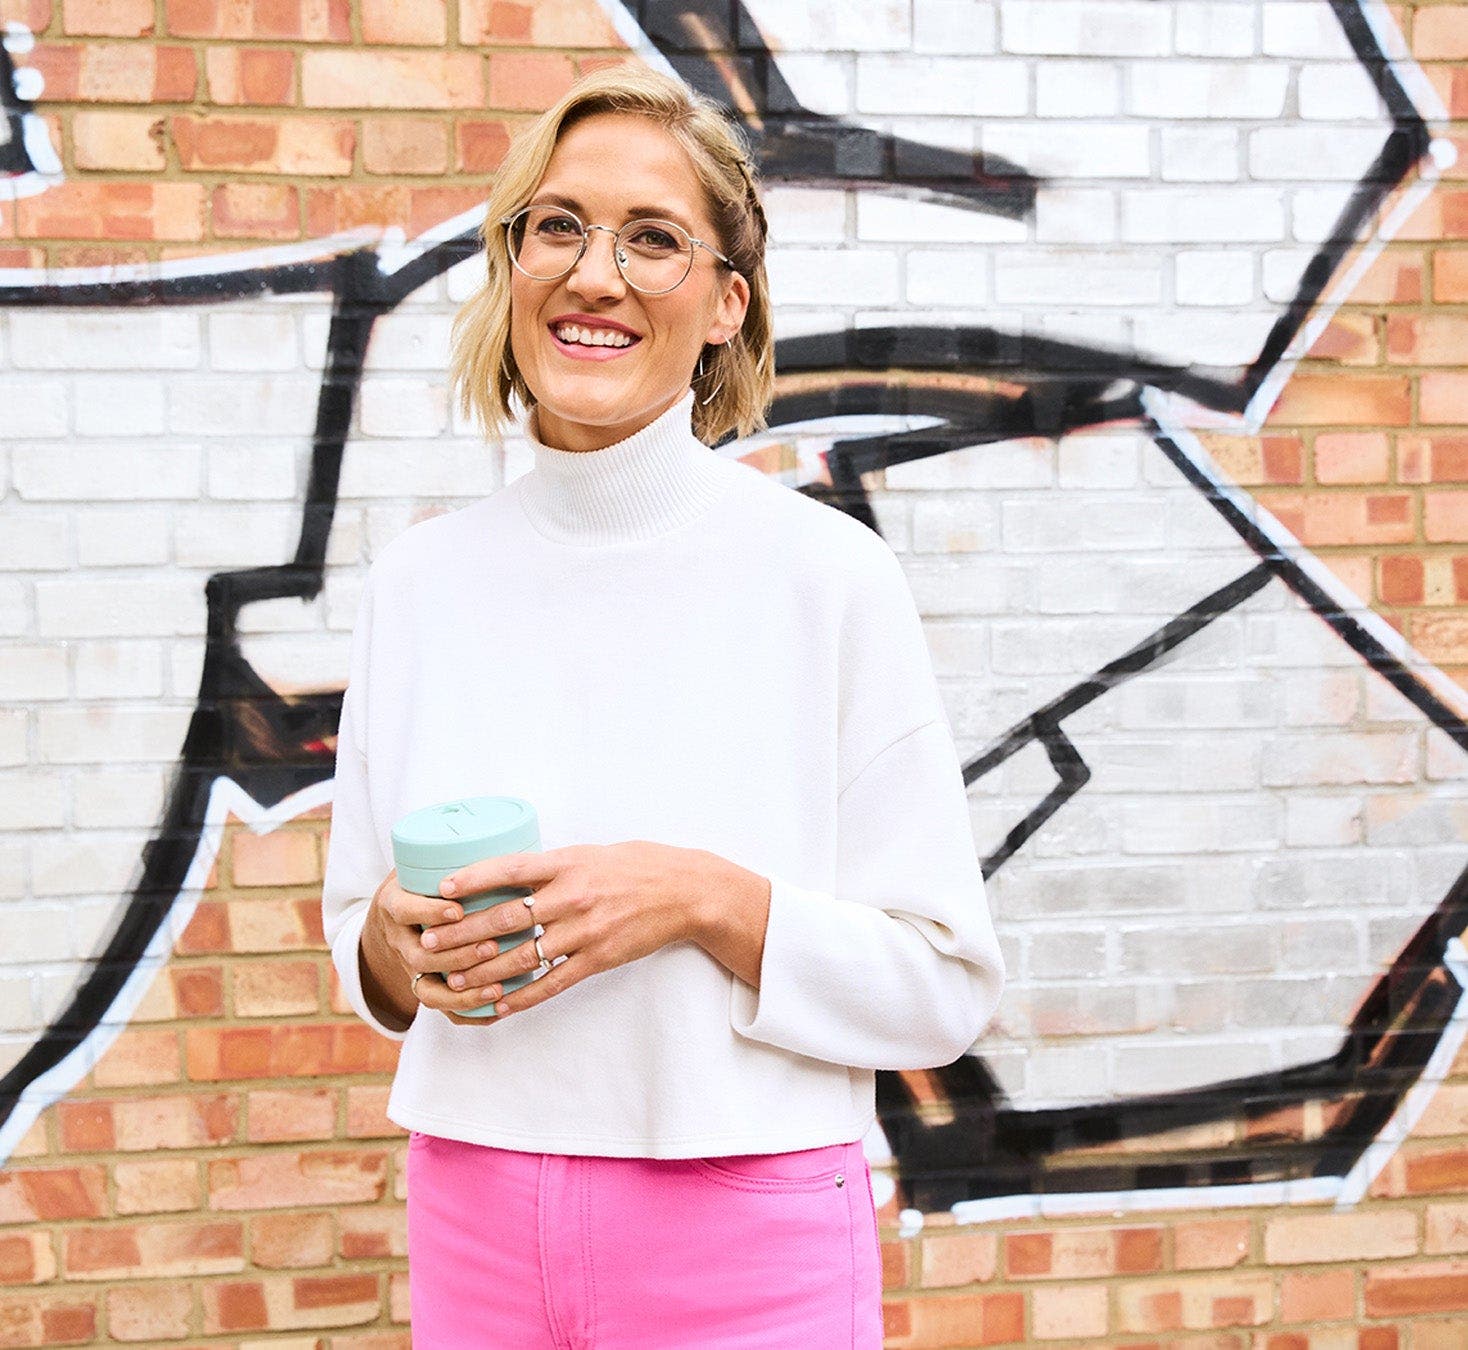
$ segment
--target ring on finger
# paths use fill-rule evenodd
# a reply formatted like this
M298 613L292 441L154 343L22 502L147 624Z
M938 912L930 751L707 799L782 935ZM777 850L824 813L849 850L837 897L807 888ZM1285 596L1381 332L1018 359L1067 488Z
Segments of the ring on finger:
M418 972L414 974L410 983L410 991L415 999L418 997L416 993L416 987L419 980L423 977L426 972Z
M548 968L551 963L551 959L546 956L541 945L542 939L540 935L536 935L533 940L535 950L540 962L540 969Z

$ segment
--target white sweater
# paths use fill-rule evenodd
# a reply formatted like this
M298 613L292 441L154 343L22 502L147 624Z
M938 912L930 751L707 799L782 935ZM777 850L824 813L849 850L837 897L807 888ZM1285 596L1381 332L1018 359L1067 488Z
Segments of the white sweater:
M913 597L889 545L861 523L704 446L691 433L692 394L630 438L592 453L534 446L535 469L473 505L413 526L384 549L369 571L356 625L337 750L334 808L323 894L325 933L350 1006L384 1035L404 1040L386 1114L403 1128L510 1149L615 1156L678 1157L798 1150L863 1137L875 1116L874 1070L943 1066L965 1053L993 1013L1004 977L971 830L965 785ZM406 1034L389 1029L364 1002L358 960L368 900L392 867L390 828L406 812L452 798L488 794L522 796L538 808L543 848L644 839L715 852L771 880L770 912L757 991L689 941L586 979L534 1008L468 1028L421 1007Z

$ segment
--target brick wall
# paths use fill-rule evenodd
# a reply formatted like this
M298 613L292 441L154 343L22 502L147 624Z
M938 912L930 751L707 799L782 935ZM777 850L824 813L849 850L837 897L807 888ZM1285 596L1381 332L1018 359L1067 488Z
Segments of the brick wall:
M834 500L850 437L880 445L839 501L868 510L907 568L960 748L1012 983L992 1032L953 1072L899 1076L874 1135L892 1347L1040 1344L1413 1350L1460 1345L1468 1318L1468 1063L1461 1010L1468 630L1468 190L1451 153L1468 115L1468 7L1271 0L975 0L624 7L587 0L0 0L16 82L0 143L0 796L0 1067L12 1092L0 1130L0 1345L101 1344L382 1349L409 1345L401 1131L383 1116L396 1050L349 1014L321 939L319 901L335 708L362 569L405 526L498 488L528 465L522 442L487 449L451 412L443 375L448 322L475 269L420 242L464 233L514 129L601 61L666 59L763 113L782 376L772 432L731 450L790 485ZM365 257L379 288L369 344L355 352L330 320L364 302L352 269ZM108 948L124 919L165 913L150 941ZM903 434L959 427L939 453L906 454ZM341 422L321 421L322 387L351 387ZM706 60L697 34L741 47L742 61ZM799 126L846 148L828 163Z

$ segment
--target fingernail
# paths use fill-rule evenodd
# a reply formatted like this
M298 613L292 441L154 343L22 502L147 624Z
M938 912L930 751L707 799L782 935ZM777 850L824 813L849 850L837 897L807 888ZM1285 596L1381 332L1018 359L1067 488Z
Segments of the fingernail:
M449 977L449 984L455 989L462 989L465 983L464 976L455 974Z
M436 934L430 931L424 934L422 938L423 945L428 948L435 948L438 944L438 939Z
M443 917L448 921L457 921L459 914L455 908L450 907L443 910Z
M451 878L447 878L441 884L441 891L446 895L451 895L455 893L457 888L455 881Z

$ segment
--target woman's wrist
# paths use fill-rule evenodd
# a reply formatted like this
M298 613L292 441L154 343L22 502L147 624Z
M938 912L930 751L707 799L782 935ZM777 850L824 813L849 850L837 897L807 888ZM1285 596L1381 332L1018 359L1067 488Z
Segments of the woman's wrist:
M708 882L693 899L690 923L694 941L744 982L757 989L760 983L760 972L771 897L771 884L768 878L709 852Z
M405 972L387 940L383 919L374 895L363 927L359 949L359 970L363 996L369 1007L383 1023L397 1031L405 1031L415 1017L419 1003L412 997L410 981L404 979Z

